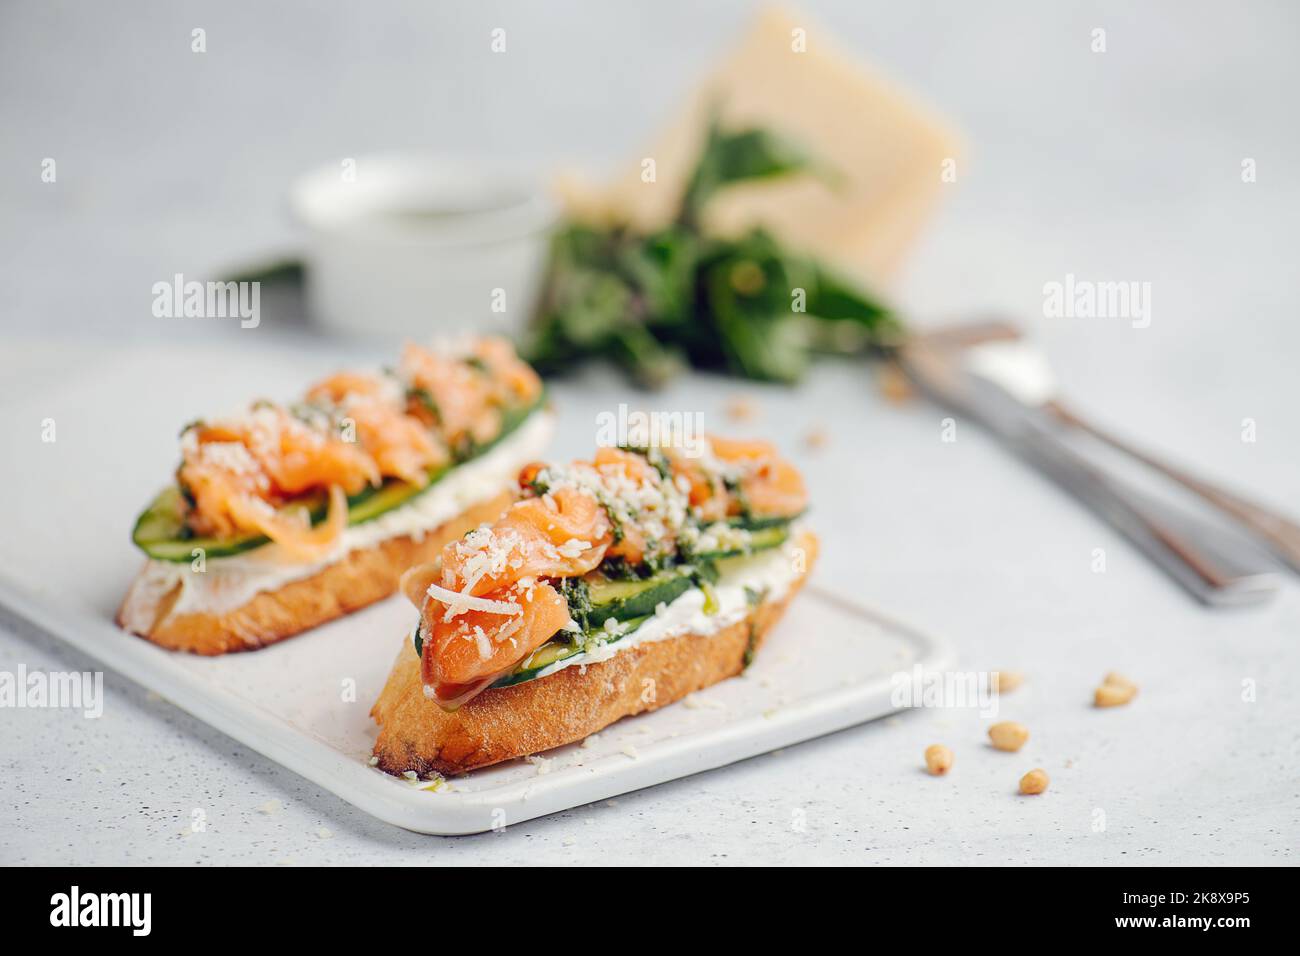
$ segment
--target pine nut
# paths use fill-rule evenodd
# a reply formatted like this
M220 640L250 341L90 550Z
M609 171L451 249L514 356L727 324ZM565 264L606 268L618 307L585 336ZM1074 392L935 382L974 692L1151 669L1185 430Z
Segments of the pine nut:
M1012 692L1022 684L1024 679L1023 673L1018 671L995 671L990 674L990 688L993 693L999 694Z
M1027 741L1029 737L1029 731L1024 725L1011 721L1004 721L991 726L987 732L994 747L1003 751L1014 752L1019 750Z
M915 397L916 391L910 380L897 363L892 361L884 363L880 366L877 380L881 395L892 404L902 404Z
M946 774L953 764L954 755L950 748L941 744L933 744L926 749L924 754L927 770L931 775L940 776Z
M1128 704L1137 693L1137 686L1130 684L1125 685L1113 683L1107 683L1098 687L1095 691L1094 702L1096 707L1110 707Z
M757 404L751 397L742 395L733 397L726 404L726 412L729 418L735 421L750 421L757 417L759 409Z
M1045 771L1037 767L1025 774L1019 782L1019 793L1026 795L1035 795L1043 793L1048 788L1049 778Z

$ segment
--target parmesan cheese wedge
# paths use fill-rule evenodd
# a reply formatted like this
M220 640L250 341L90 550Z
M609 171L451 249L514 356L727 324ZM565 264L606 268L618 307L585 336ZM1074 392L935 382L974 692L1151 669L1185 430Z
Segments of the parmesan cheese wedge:
M709 203L704 222L706 232L730 236L761 224L789 244L880 290L890 283L944 188L952 183L960 151L959 140L939 118L886 81L836 51L829 32L779 9L763 11L739 48L695 91L681 115L629 171L604 187L567 176L557 186L570 217L585 223L624 223L639 231L661 228L673 218L703 142L710 114L715 109L725 127L763 126L792 140L832 175L801 174L728 188Z

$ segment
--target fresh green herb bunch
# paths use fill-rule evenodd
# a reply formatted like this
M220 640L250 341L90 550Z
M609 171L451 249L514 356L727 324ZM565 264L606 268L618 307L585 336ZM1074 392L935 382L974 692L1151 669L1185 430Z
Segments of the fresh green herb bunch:
M701 213L711 198L731 184L804 172L824 173L789 142L763 129L725 131L714 121L673 223L647 235L620 228L600 228L570 223L553 235L542 293L523 353L544 375L564 371L578 359L599 356L619 362L642 386L659 387L686 363L700 368L724 370L752 379L792 382L801 378L814 351L861 352L896 340L900 326L885 306L817 262L787 250L772 234L757 228L737 238L706 237L700 230Z

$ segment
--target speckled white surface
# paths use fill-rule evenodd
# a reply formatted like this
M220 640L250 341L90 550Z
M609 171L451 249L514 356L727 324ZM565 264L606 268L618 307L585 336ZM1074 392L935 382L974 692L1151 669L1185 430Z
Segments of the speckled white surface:
M792 448L815 425L830 439L806 464L821 515L834 518L819 578L956 643L966 667L1024 669L1029 681L1002 708L1033 731L1022 755L991 752L978 714L914 712L630 796L474 838L422 838L374 821L109 673L104 718L88 721L61 711L0 710L0 862L393 862L1294 863L1300 834L1299 590L1258 612L1211 614L1196 607L1109 531L961 422L955 444L939 441L940 413L921 405L890 409L859 370L828 365L795 394L708 380L686 384L661 402L717 415L729 396L754 395L762 413L749 429L779 435ZM1185 462L1299 512L1300 440L1294 422L1300 337L1289 276L1300 253L1293 217L1299 202L1297 13L1290 5L1102 4L1076 11L1033 4L811 4L823 24L947 109L970 133L972 158L898 297L920 316L965 314L987 305L1025 318L1041 337L1066 388L1089 413ZM257 332L164 324L148 315L151 282L292 240L277 203L290 176L327 156L419 143L509 152L531 160L628 154L741 18L740 4L562 5L395 8L383 18L228 8L225 4L161 5L130 21L106 9L50 3L7 7L0 16L0 107L7 123L0 194L7 215L0 236L0 401L66 366L58 353L148 340L216 337L251 348L304 336L291 304L265 300ZM1041 318L1042 284L1067 274L1153 282L1153 324ZM0 668L82 669L89 659L0 618ZM1088 706L1092 686L1110 668L1128 672L1143 688L1131 707L1097 712ZM478 42L498 21L513 29L519 57L488 61ZM957 752L952 774L935 780L920 771L922 749L939 739ZM1054 780L1042 798L1016 798L1016 778L1037 764ZM189 29L209 29L206 60L188 53ZM40 158L59 158L58 188L39 183ZM1109 53L1087 53L1089 30L1108 29ZM584 452L591 433L572 433L560 452ZM1240 182L1242 158L1258 160L1258 182ZM1255 419L1258 441L1241 442L1242 419ZM1094 548L1106 550L1106 573L1091 572ZM195 809L206 814L206 831L188 833ZM1256 681L1256 701L1242 701L1242 680ZM593 372L592 388L613 389L613 380Z
M782 393L703 380L680 386L675 400L719 422L727 395L752 395L762 411L746 429L797 437L815 423L829 432L828 445L805 462L826 541L819 583L855 594L957 644L963 668L1025 670L1028 682L1002 701L1001 716L1026 722L1033 736L1022 754L995 753L985 742L986 719L970 709L912 712L702 775L477 838L418 838L377 822L110 673L104 717L90 721L68 711L1 710L0 793L19 825L0 828L0 859L11 861L484 862L642 860L649 840L659 861L846 862L1283 862L1293 858L1298 821L1295 763L1300 706L1289 690L1300 611L1295 587L1268 610L1215 615L1196 607L1106 530L970 430L951 445L937 441L937 414L922 405L896 410L880 404L854 369L829 369L791 401ZM89 660L9 620L0 637L0 669L89 669ZM594 394L618 394L612 382L594 373L585 389L561 385L562 454L588 444L594 419L584 408ZM1142 684L1139 698L1127 708L1099 712L1089 706L1092 687L1110 669L1120 669ZM946 779L931 779L921 770L921 752L935 740L953 747L957 764ZM1034 765L1048 769L1054 784L1041 800L1016 797L1016 780ZM863 420L829 420L821 410L847 394L864 409ZM1107 572L1089 570L1094 546L1107 550ZM1257 702L1242 702L1242 680L1257 681ZM205 832L189 832L194 811L204 814Z

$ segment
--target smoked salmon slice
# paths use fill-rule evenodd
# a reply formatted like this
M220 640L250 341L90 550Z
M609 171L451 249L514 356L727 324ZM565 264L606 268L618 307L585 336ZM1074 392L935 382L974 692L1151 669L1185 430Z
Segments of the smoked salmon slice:
M442 557L442 585L450 590L477 596L486 595L528 577L547 575L558 577L579 576L597 567L613 537L609 522L600 504L588 492L567 488L517 502L494 525L480 529L445 548Z
M808 494L801 474L788 462L781 458L770 443L758 441L739 441L710 436L710 444L714 455L722 461L740 467L738 479L741 503L754 513L766 516L792 516L801 513L808 506Z
M422 674L425 685L454 687L471 684L485 677L494 676L512 667L571 623L569 607L563 596L549 584L538 582L525 585L517 584L494 593L494 600L519 609L512 613L468 609L448 619L445 613L436 616L436 607L429 616L434 618L426 633L431 634L422 662Z
M685 482L691 503L707 518L715 520L748 512L769 517L789 517L801 513L808 506L808 494L801 475L790 463L779 457L774 446L767 442L734 440L708 435L710 457L724 468L710 468L707 457L691 458L677 450L669 454L673 470Z
M255 529L283 548L294 558L304 561L319 560L329 555L347 525L347 498L340 486L334 485L330 487L327 517L320 525L312 526L309 511L304 507L276 511L263 500L255 498L233 498L229 503L232 515L243 526Z
M499 435L507 411L536 403L542 392L541 380L503 338L470 341L450 355L408 344L397 373L338 372L308 389L304 404L284 407L261 401L241 416L189 426L182 436L182 461L177 478L187 504L184 521L196 535L223 538L252 533L263 534L301 556L326 551L347 525L346 507L313 527L307 512L334 498L336 487L347 498L392 479L419 487L456 459L453 448L465 454Z

